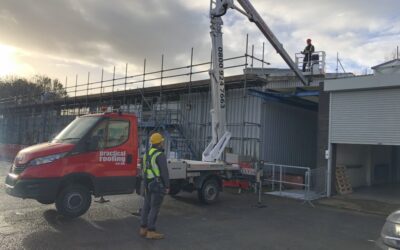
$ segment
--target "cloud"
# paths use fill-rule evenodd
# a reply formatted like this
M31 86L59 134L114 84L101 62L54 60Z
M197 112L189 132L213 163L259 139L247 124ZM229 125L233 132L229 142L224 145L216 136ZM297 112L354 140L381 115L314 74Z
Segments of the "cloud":
M100 0L67 0L63 1L3 0L0 12L0 44L7 44L32 54L25 57L26 63L31 62L32 67L40 73L59 76L97 70L98 73L103 67L110 71L116 64L119 75L124 73L125 63L130 63L129 69L131 73L143 70L143 61L146 57L148 70L160 69L161 53L165 56L165 67L183 66L190 62L190 49L194 46L195 62L209 61L211 41L209 34L209 1L193 1L177 0L173 1L153 0L141 1L119 0L112 1ZM342 60L348 71L360 72L365 68L383 61L400 40L400 18L397 12L400 6L399 0L364 1L358 0L349 1L339 0L334 1L320 0L297 1L293 0L256 0L253 4L287 50L290 55L303 49L305 38L312 37L316 48L327 52L329 69L334 70L336 66L336 53L339 52ZM257 55L261 56L262 43L266 41L256 26L234 10L230 10L223 18L225 57L241 55L245 54L245 36L249 33L250 45L255 45ZM274 67L285 67L285 63L268 44L265 49L266 60L272 62ZM70 67L60 67L56 65L70 65Z
M208 36L206 18L202 18L200 13L191 13L182 5L153 0L151 1L20 1L5 1L2 7L9 13L13 13L13 17L18 22L3 22L0 26L1 33L6 35L2 39L2 43L12 44L17 47L67 58L77 58L102 65L106 65L115 61L134 61L148 57L153 57L162 53L168 53L174 55L184 48L188 51L193 46L197 44L195 36L191 34L193 30L202 31Z
M370 67L384 60L387 50L395 47L400 39L400 34L398 29L400 18L397 12L400 6L400 2L394 0L372 1L367 2L359 0L349 1L338 0L336 1L318 1L310 0L306 2L300 1L281 0L278 5L276 1L271 0L267 1L256 1L263 15L269 22L279 38L283 38L285 46L291 52L298 50L300 42L304 41L308 37L312 37L317 49L327 51L327 56L328 64L335 64L336 58L336 53L339 52L344 63L349 71L359 71L366 67ZM332 66L329 70L333 70Z

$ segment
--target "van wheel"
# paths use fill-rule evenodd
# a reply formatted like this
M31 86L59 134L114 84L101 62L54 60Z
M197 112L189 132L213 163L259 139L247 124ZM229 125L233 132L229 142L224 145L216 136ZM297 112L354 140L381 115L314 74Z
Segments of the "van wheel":
M63 189L61 191L57 197L56 202L56 208L59 213L65 217L70 218L75 218L80 216L84 214L89 208L91 204L91 195L89 190L84 186L77 184L72 184L67 186Z
M208 179L210 180L205 181L201 189L198 190L198 195L199 199L202 203L209 204L215 203L218 199L219 195L219 186L217 180L213 179Z
M45 199L38 199L37 201L42 204L46 205L53 204L55 202L54 199L47 199L49 200Z

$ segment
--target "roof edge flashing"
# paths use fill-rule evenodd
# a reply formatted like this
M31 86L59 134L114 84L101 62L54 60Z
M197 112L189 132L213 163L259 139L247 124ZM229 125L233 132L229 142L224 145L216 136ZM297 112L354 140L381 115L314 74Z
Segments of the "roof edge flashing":
M397 74L400 74L400 59L395 59L390 61L389 61L379 65L375 66L371 68L373 71L375 76L376 75Z
M382 74L380 75L356 76L356 77L336 79L329 80L325 80L324 91L328 92L341 91L346 91L365 90L369 89L390 88L400 88L400 74Z

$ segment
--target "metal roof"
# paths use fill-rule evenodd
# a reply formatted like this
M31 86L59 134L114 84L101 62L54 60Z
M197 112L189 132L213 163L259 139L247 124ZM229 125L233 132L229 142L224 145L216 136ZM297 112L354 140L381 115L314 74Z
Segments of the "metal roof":
M376 70L375 69L383 68L392 67L396 67L400 66L400 59L396 59L389 61L375 66L370 69Z
M331 80L325 80L324 91L344 91L365 90L369 89L390 88L395 88L400 87L400 74L384 74L382 75L374 75L360 76L348 78L335 79Z

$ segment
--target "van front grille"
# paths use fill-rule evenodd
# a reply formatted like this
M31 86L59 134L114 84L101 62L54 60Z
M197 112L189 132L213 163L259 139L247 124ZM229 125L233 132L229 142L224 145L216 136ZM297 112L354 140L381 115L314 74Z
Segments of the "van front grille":
M14 164L12 167L12 173L16 174L20 174L26 169L27 165L25 164L17 165L19 164Z

